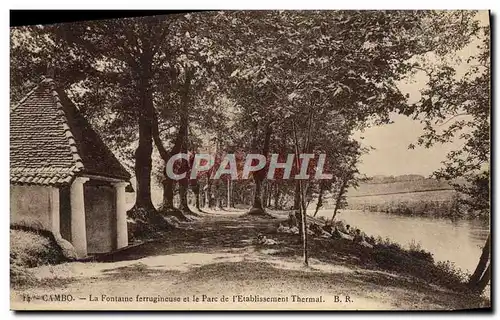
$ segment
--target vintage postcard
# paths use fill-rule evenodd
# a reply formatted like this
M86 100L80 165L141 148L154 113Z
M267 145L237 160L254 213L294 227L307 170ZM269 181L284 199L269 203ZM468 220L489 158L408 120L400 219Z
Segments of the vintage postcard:
M181 12L115 17L82 16L73 22L17 24L10 27L10 256L11 310L441 310L491 309L490 196L490 13L486 11L389 11L185 11Z

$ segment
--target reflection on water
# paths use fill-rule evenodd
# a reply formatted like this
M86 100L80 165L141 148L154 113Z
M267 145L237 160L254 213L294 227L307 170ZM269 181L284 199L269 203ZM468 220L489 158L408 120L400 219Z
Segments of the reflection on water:
M407 248L412 241L420 244L423 249L432 253L436 261L444 261L448 260L454 262L456 266L465 271L473 272L476 266L489 231L489 222L463 220L455 221L422 217L407 217L375 212L365 212L357 210L343 210L337 214L337 218L364 231L368 235L387 237ZM333 211L329 210L318 211L318 216L324 216L331 219Z

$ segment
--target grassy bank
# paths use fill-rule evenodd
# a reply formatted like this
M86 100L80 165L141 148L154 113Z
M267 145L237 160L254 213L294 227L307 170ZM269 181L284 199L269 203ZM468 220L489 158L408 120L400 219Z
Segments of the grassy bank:
M70 261L76 258L76 254L70 244L61 239L56 239L51 232L45 231L23 226L12 226L10 230L10 278L12 286L34 285L37 281L31 271L32 268L44 265L52 265Z
M468 293L467 283L470 275L457 268L452 262L435 262L432 253L421 248L419 244L413 243L407 249L387 238L369 236L369 231L365 232L361 230L364 240L373 247L365 247L345 239L326 239L319 237L311 236L310 250L311 256L326 262L336 263L339 259L353 267L360 267L391 272L414 277L419 280L430 284L443 286L449 289ZM300 241L289 236L276 233L274 236L285 241L296 244L295 249L287 254L300 255L302 250ZM335 221L336 227L343 232L354 234L355 226L350 226L350 233L341 221Z
M389 176L380 179L361 183L358 187L349 189L347 196L348 209L369 211L370 212L382 212L395 215L427 217L454 219L487 219L490 217L477 214L464 209L459 201L459 195L448 182L434 179L424 179L422 176L420 179L400 181L403 177L394 177L392 182Z
M402 200L394 200L392 194L390 197L386 196L371 196L370 199L364 198L352 198L348 199L348 209L357 210L361 210L371 212L381 212L389 214L412 217L428 217L446 219L459 219L474 220L472 219L488 220L490 216L486 215L477 214L470 212L464 213L464 210L459 209L460 204L454 199L449 201L429 200L408 201ZM373 198L377 198L376 202Z
M489 217L475 214L464 210L458 200L456 192L452 190L434 190L432 191L423 191L408 193L398 193L375 195L368 195L349 197L347 199L349 209L373 212L382 212L394 215L428 217L454 219L488 219Z
M407 216L417 216L441 218L451 218L458 217L458 213L456 210L456 204L452 199L446 200L435 200L421 199L418 194L416 195L403 195L384 195L353 198L348 198L348 209L359 210L374 212L381 212L398 215ZM440 196L433 192L432 192L431 196Z

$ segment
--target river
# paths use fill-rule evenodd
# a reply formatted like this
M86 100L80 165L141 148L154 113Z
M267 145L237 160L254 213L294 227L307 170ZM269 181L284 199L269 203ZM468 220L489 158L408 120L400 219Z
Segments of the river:
M410 217L393 215L376 212L365 212L358 210L341 210L337 215L336 219L343 220L347 224L360 229L368 235L379 236L390 239L407 248L411 242L420 243L421 247L433 254L435 261L451 261L459 268L470 273L474 271L489 232L489 226L488 222L473 220L463 220L455 221L423 217ZM332 217L333 210L323 210L318 212L318 216Z

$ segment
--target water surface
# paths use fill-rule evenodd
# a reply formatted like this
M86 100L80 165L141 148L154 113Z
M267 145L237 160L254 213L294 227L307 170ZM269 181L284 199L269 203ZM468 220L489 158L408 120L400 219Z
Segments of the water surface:
M338 213L337 218L352 226L356 226L368 235L387 237L407 248L412 241L419 243L423 249L432 253L436 261L444 261L448 260L464 271L473 272L477 264L489 232L489 222L474 220L461 220L455 221L424 217L408 217L376 212L365 212L358 210L343 210ZM332 217L333 210L323 210L318 212L318 216Z

